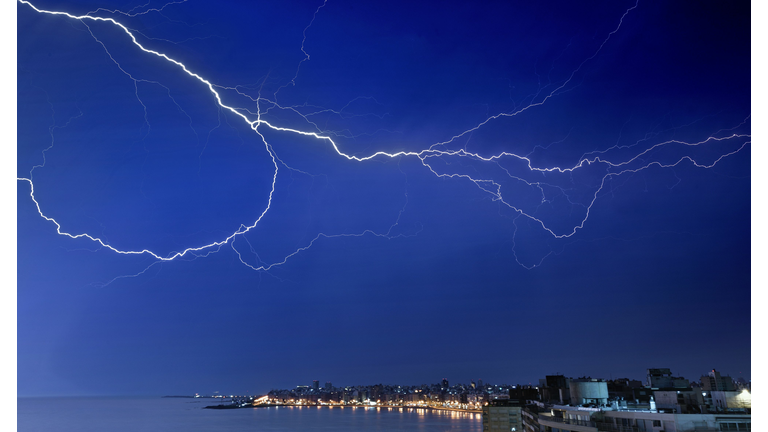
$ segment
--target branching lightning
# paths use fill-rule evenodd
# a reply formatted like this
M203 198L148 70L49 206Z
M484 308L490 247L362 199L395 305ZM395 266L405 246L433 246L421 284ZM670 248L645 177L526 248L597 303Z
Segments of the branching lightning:
M513 212L515 228L519 217L538 226L554 239L571 238L587 223L594 206L611 179L655 167L670 168L686 163L702 169L712 168L722 160L741 151L751 143L751 136L743 133L717 133L696 142L689 142L673 139L649 145L639 142L629 146L616 145L608 149L584 154L576 164L571 166L535 166L530 153L521 155L506 151L493 154L483 154L462 148L452 149L454 143L500 119L514 117L543 105L556 96L568 91L574 78L585 65L599 55L614 34L619 32L626 17L638 7L637 3L625 11L618 23L591 55L583 60L566 79L550 91L535 95L528 104L507 112L498 112L444 141L432 144L422 150L389 152L380 150L366 155L347 154L337 144L339 137L354 137L350 131L325 131L311 118L320 113L332 112L340 116L346 107L334 111L309 105L299 106L281 106L274 97L250 96L238 87L219 85L195 72L186 65L164 53L144 46L136 37L136 32L112 17L101 17L100 13L130 17L151 12L161 13L168 5L185 3L185 0L169 3L159 8L148 8L148 3L128 11L98 9L83 15L40 9L27 0L18 1L38 13L82 22L119 70L131 79L136 87L136 96L146 113L146 106L139 97L138 82L145 82L165 87L170 98L170 90L161 83L134 77L111 55L105 43L94 35L87 23L92 22L106 23L120 30L146 55L158 58L203 84L214 98L218 107L242 120L259 138L271 160L273 168L270 190L260 213L250 224L243 224L235 231L216 241L165 254L147 249L126 250L114 246L102 238L86 233L71 233L52 217L48 216L36 197L32 171L45 165L35 165L27 176L16 179L29 185L29 195L41 217L55 225L57 234L74 239L85 238L117 254L149 256L156 261L150 265L184 258L193 259L217 252L226 244L231 247L242 264L256 271L268 271L287 262L296 255L311 248L322 239L371 235L389 239L404 236L392 233L405 209L406 202L388 231L380 234L371 229L355 233L318 233L310 242L270 264L262 261L244 234L254 230L271 210L279 172L283 168L310 175L285 163L264 135L264 130L314 139L328 146L338 157L358 163L365 163L377 159L414 158L435 177L471 183L486 196ZM513 188L522 186L540 195L541 203L549 202L553 190L582 211L576 221L566 229L537 214L538 209L516 204ZM600 179L592 185L585 199L573 200L567 187L557 182L583 170L595 174ZM281 125L264 117L272 110L295 113L307 123L309 130ZM493 168L499 175L483 175L449 165L452 159ZM234 92L256 106L256 111L224 102L222 91ZM325 0L316 10L311 21L304 30L301 49L304 56L289 84L293 84L298 76L301 64L310 58L304 47L308 30L325 4ZM724 148L717 157L706 160L685 151L698 147ZM243 248L248 248L256 260L247 260L242 253ZM546 256L534 265L519 264L527 268L539 266Z

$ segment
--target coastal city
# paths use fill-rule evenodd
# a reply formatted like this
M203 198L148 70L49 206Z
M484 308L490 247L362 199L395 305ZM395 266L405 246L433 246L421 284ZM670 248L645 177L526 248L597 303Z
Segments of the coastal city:
M335 0L12 0L4 3L6 119L6 186L6 311L8 395L2 429L20 432L740 432L768 431L768 416L751 417L751 403L762 404L761 333L768 324L761 245L768 243L760 202L765 192L763 92L768 1L560 0L527 1Z
M292 389L275 389L260 397L231 397L231 403L208 408L297 406L328 406L441 410L468 413L482 416L483 430L542 432L579 432L751 431L751 383L740 377L735 379L714 369L694 381L674 375L669 368L652 368L646 370L645 382L628 378L606 379L588 377L572 378L558 374L539 379L538 385L516 385L487 383L480 379L452 385L445 377L439 383L411 386L382 384L336 387L330 381L322 384L317 379L309 385L300 385Z

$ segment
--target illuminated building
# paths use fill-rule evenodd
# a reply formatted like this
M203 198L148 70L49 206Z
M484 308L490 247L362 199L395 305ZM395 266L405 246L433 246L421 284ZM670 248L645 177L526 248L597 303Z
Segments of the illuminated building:
M751 413L751 394L748 390L744 389L739 391L713 391L709 392L709 398L711 401L711 406L718 412L736 412Z
M556 430L563 432L652 432L668 431L685 432L708 431L751 431L751 416L747 414L680 414L653 412L649 410L641 411L612 410L608 408L591 408L568 406L541 406L526 408L525 417L527 431L552 432Z

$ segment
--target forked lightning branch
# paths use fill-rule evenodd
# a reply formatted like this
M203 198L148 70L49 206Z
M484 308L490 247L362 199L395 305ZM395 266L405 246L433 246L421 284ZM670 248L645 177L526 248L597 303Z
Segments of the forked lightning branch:
M534 226L538 226L554 239L570 238L588 223L593 207L608 182L612 179L626 174L635 173L654 167L668 168L687 163L702 169L711 168L725 158L744 150L751 143L751 135L743 133L719 132L693 142L671 140L650 144L627 146L611 157L610 152L617 147L583 156L574 166L538 166L527 156L507 151L491 154L450 148L456 141L503 118L513 117L527 111L534 110L567 89L583 66L598 56L614 34L620 31L625 18L639 7L637 3L625 11L612 31L606 35L601 44L575 68L565 80L537 100L509 112L502 112L489 116L474 126L444 141L425 145L422 150L393 152L376 151L364 156L344 153L331 135L313 131L311 119L302 115L308 126L306 130L280 125L276 121L263 118L262 105L283 109L277 103L264 97L248 98L250 102L256 102L257 110L253 112L244 107L225 103L219 92L223 89L232 90L244 96L237 88L219 85L211 78L200 75L169 55L146 47L137 38L135 32L115 18L97 15L103 12L130 17L151 12L158 12L174 2L159 8L136 12L136 8L127 12L99 9L84 15L76 15L63 11L44 10L25 0L19 0L20 4L40 14L52 15L64 20L75 20L83 23L96 22L106 23L113 26L146 56L163 59L179 74L184 74L202 83L221 109L225 110L246 124L259 139L270 156L274 170L271 176L271 186L261 211L253 220L215 242L197 245L188 245L185 249L165 255L148 249L125 250L114 246L98 236L88 232L74 233L46 213L46 203L36 199L32 170L27 177L19 177L18 181L28 183L29 194L40 216L54 225L58 234L75 239L86 238L118 254L150 256L158 262L171 261L187 256L202 256L218 250L224 245L233 244L235 239L255 229L269 212L275 211L273 201L278 174L281 170L281 159L262 132L266 129L290 136L309 137L329 146L339 158L362 164L385 158L416 158L424 168L437 177L475 185L480 191L521 218L527 218ZM493 175L473 174L457 171L450 171L451 165L437 163L450 157L490 167L498 167L502 161L511 161L521 171L515 172L505 169L506 178L533 190L540 190L543 197L546 184L542 179L546 175L569 174L599 165L602 177L592 189L577 222L565 229L516 203L514 194L507 192L501 180ZM371 229L356 233L336 234L319 233L310 241L276 262L254 266L240 259L242 263L255 270L267 270L285 263L293 256L312 247L318 239L345 236L359 236L370 234L390 238L389 233L377 233ZM719 149L716 157L699 155L695 150L700 147ZM677 148L674 158L656 158L666 148ZM310 58L304 47L306 28L300 51L306 56L297 67L296 76L302 63ZM114 58L110 57L117 67L135 81ZM108 53L109 45L93 36ZM325 3L314 12L313 22Z

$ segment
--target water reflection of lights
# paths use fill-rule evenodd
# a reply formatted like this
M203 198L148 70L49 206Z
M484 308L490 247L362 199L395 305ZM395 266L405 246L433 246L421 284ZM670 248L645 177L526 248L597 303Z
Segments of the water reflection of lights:
M332 408L338 407L344 409L345 407L352 408L353 412L357 408L361 408L365 411L375 412L379 415L384 407L387 412L399 412L401 415L405 413L415 413L418 417L430 415L459 420L466 419L474 421L480 421L482 417L481 413L477 411L465 411L465 407L454 407L442 405L438 406L420 405L385 405L363 404L347 405L340 403L323 403L313 404L305 400L290 400L284 401L282 405L276 404L275 408L279 408L280 406L304 408L305 407L310 410L313 406L319 409L323 407Z

